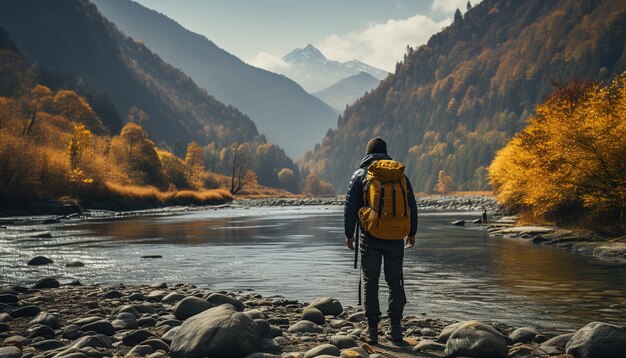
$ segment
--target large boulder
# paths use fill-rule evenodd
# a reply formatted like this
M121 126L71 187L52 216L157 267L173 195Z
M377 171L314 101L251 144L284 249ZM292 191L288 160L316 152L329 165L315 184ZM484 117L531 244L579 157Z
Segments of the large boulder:
M177 319L182 320L186 319L209 309L215 307L215 305L201 298L190 296L185 298L178 302L174 308L173 312Z
M235 307L229 304L225 304L205 311L187 319L180 327L174 337L170 346L170 354L172 358L192 358L211 357L215 358L228 357L243 357L254 352L258 352L258 348L264 344L264 339L260 336L254 321L244 314L237 311Z
M621 358L626 357L626 328L601 322L592 322L587 325L576 332L568 342L566 346L566 353L578 358L592 358L596 357L609 358Z
M446 344L445 355L449 358L466 356L470 357L507 358L508 354L508 347L505 339L503 335L491 326L477 321L468 321L458 326L452 333L448 339Z
M513 331L509 336L513 344L518 343L529 343L535 341L540 343L545 341L546 339L544 335L533 327L522 327Z
M325 323L326 322L324 314L318 309L314 307L310 306L308 306L304 308L302 315L302 320L305 320L313 322L319 325L321 325Z
M443 328L443 329L436 340L442 343L448 342L447 341L452 333L460 326L466 322L457 322L449 325Z
M321 311L325 315L339 316L343 312L343 308L341 304L338 300L328 297L321 297L311 302L310 306L314 307Z
M32 289L43 289L54 288L58 288L60 287L60 283L59 282L56 278L49 277L38 280L32 287Z

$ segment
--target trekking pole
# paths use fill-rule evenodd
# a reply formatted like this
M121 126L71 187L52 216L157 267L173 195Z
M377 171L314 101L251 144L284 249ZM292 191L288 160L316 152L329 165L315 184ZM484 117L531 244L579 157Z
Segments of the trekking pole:
M355 236L355 250L354 269L358 268L357 261L358 263L358 257L360 249L360 240L359 225L358 221L356 225ZM358 306L361 306L362 302L362 270L359 269L359 276L358 297Z

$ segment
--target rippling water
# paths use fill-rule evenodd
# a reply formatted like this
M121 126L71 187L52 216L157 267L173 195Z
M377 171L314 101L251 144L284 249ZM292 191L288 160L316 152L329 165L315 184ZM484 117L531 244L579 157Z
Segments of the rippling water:
M219 289L251 289L266 295L280 294L290 298L306 300L325 295L336 297L347 305L356 305L359 274L353 267L353 253L344 246L341 207L294 207L210 210L183 214L67 222L49 225L13 226L0 230L0 283L31 283L44 276L55 276L63 280L78 279L85 283L147 283L155 281L178 282L183 281ZM421 212L417 245L405 255L405 282L408 300L407 313L502 322L515 326L532 325L553 333L576 328L596 319L626 325L626 266L604 262L552 247L536 246L523 240L490 238L480 225L451 226L450 221L478 217L480 213L456 212ZM25 263L35 255L45 255L56 261L51 266L28 267ZM77 260L84 262L86 267L66 268L65 263ZM163 255L162 259L140 259L145 255ZM33 238L45 232L52 234L52 238Z

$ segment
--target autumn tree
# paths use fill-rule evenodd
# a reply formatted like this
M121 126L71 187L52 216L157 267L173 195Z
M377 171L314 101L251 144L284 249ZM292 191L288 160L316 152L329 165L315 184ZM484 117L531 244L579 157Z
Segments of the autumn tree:
M444 170L440 170L438 176L436 187L436 191L440 193L445 195L454 190L454 184L452 178L446 174Z
M313 172L306 177L303 190L304 194L315 196L331 196L335 195L335 190L334 186L330 183L321 179L319 175Z
M294 173L291 169L287 168L282 168L277 174L279 181L281 184L283 188L291 187L293 185L294 179Z
M55 94L53 102L57 113L64 116L69 120L76 123L80 123L84 124L86 128L97 134L106 134L108 131L104 125L84 98L80 96L75 92L70 90L60 90Z
M68 155L71 169L74 170L79 169L81 157L88 149L91 144L91 140L92 136L91 132L82 124L74 124L74 132L69 143L68 148Z
M528 126L516 136L499 152L489 168L489 178L499 201L510 208L529 212L538 217L559 222L571 221L580 216L593 218L602 221L625 224L626 188L626 104L625 73L609 85L575 79L564 85L559 85L546 101L535 108L535 116L530 118Z
M120 137L125 144L127 159L127 166L130 173L134 173L140 180L147 184L161 185L163 177L162 166L156 151L154 144L140 125L133 122L128 122L121 130Z
M256 180L256 174L252 175L251 168L251 159L247 146L238 142L231 145L231 178L230 191L233 195L237 193L246 185L250 183L253 179Z
M195 141L192 141L187 148L185 159L185 164L187 165L189 173L189 180L192 181L198 178L199 174L204 173L204 164L205 160L203 150Z

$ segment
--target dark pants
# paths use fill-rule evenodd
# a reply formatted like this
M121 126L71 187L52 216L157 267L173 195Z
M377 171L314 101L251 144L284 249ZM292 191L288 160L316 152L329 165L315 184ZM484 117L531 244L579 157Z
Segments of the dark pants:
M381 315L378 296L381 265L384 261L384 269L385 279L389 288L389 307L387 313L391 321L399 321L402 319L403 309L406 302L406 298L403 285L403 272L402 272L404 249L404 240L391 241L387 240L381 240L368 236L363 238L361 246L361 250L362 268L364 277L365 295L365 314L369 322L379 322Z

